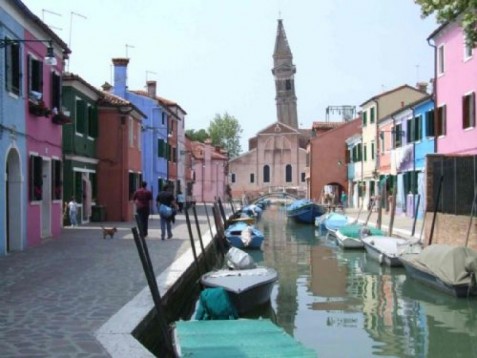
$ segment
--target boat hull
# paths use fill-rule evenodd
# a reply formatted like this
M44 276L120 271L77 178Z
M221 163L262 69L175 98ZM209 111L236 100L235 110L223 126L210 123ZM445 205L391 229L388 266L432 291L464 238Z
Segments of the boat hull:
M339 230L335 231L330 231L333 235L337 241L338 245L344 249L363 249L364 245L361 239L357 238L354 238L343 235Z
M316 218L322 215L327 211L318 204L310 203L297 208L291 209L287 209L287 217L292 219L298 222L308 224L314 224Z
M392 254L389 254L384 252L380 250L375 246L365 241L363 241L364 246L369 257L374 260L382 264L393 267L398 267L403 266L401 261L399 257Z
M470 295L475 296L477 295L477 291L476 287L470 288L468 284L451 285L443 281L433 274L420 267L411 261L401 257L401 261L408 275L412 278L426 285L434 288L442 292L452 296L459 297L466 297Z
M226 235L226 238L230 245L237 248L242 249L249 249L260 250L262 246L264 238L263 236L252 236L252 238L250 242L249 242L247 246L242 239L241 236L237 235Z
M270 299L274 284L278 279L278 272L272 268L261 267L255 269L229 271L231 270L221 270L205 274L201 278L201 282L203 286L208 288L215 287L223 287L229 294L229 296L239 313L245 313L260 305L267 303Z

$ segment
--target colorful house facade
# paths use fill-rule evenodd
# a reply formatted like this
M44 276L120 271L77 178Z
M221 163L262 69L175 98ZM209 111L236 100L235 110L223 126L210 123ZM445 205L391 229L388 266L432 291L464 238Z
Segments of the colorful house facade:
M362 132L363 174L363 179L365 183L365 188L364 205L368 205L371 199L378 195L379 169L379 141L380 135L378 129L378 122L393 112L427 95L424 89L417 89L408 85L403 85L372 97L361 104Z
M79 76L71 73L65 73L63 77L63 103L70 114L71 124L63 125L63 153L64 157L63 174L63 198L66 203L74 196L78 204L78 223L88 223L92 215L92 209L97 199L97 167L99 162L96 152L98 133L98 115L97 102L102 96L101 92ZM64 225L69 223L65 220Z
M342 191L349 195L347 168L348 149L346 145L346 139L360 132L361 121L357 118L347 122L336 122L332 124L333 128L312 137L309 142L309 162L310 166L309 189L309 198L317 202L323 202L324 199L325 189L332 190L337 204ZM319 125L315 122L313 127L315 134Z
M435 61L436 65L435 74L435 97L437 112L435 125L437 138L436 143L436 153L443 154L469 154L473 155L477 153L476 104L476 98L477 85L475 78L477 71L477 62L475 56L475 50L466 45L466 38L461 26L456 22L444 24L429 36L428 40L433 40L435 47Z
M414 218L417 203L419 202L419 216L422 216L423 212L425 193L425 159L426 155L434 152L433 123L434 106L431 96L428 95L397 110L378 122L380 143L379 156L379 177L381 201L382 206L389 210L391 195L395 190L396 198L396 214L403 213Z
M134 219L135 208L132 199L134 192L138 189L143 178L141 156L142 120L146 115L130 102L111 93L102 92L103 96L98 101L99 116L98 121L98 135L96 152L99 160L97 168L97 197L96 204L104 208L106 221L130 221Z
M1 172L6 173L6 182L0 189L0 197L6 198L0 202L0 255L40 244L44 240L58 235L62 226L62 139L61 102L61 77L63 69L63 60L70 52L66 44L19 0L8 0L3 3L0 9L0 43L2 63L1 73L0 106L2 112L0 116L0 154L4 159L0 165Z

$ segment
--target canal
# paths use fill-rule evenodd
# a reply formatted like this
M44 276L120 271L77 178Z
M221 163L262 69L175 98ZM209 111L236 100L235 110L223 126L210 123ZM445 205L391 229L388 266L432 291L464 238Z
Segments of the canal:
M307 347L315 349L319 357L477 357L477 299L458 299L443 294L407 278L404 269L383 267L367 258L365 251L344 251L337 246L332 238L316 231L314 226L297 224L287 219L284 208L272 206L264 211L263 218L256 226L265 233L265 244L262 252L255 252L253 256L258 263L276 268L279 273L279 280L272 293L271 305L275 322Z

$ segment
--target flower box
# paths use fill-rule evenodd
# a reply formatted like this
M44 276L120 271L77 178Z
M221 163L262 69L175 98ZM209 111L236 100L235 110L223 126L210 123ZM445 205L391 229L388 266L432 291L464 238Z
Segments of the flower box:
M34 115L40 117L42 116L47 117L51 114L51 110L46 107L43 101L39 100L41 101L34 102L30 100L29 100L28 104L29 108L29 112Z
M55 124L62 125L67 124L71 124L72 122L71 118L64 113L63 112L59 112L59 113L53 115L52 118L52 122Z

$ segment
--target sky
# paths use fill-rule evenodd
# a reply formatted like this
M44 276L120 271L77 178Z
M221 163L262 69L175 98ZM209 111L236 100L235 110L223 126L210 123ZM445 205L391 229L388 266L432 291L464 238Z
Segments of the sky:
M274 79L271 72L278 17L282 18L296 68L295 83L300 128L311 128L313 121L325 121L327 106L355 105L358 112L360 104L380 93L405 84L415 86L417 82L428 82L433 76L433 50L426 38L438 27L433 17L422 19L419 6L412 0L130 0L23 0L26 6L55 31L69 46L72 51L67 70L80 76L93 86L100 87L105 81L112 83L112 58L129 57L128 74L128 87L132 90L144 89L147 80L156 80L158 95L178 103L187 113L185 125L186 129L207 129L211 120L218 114L228 113L238 120L243 130L240 143L244 152L248 149L248 139L277 120L276 113ZM335 114L328 117L330 121L340 120L342 116Z

